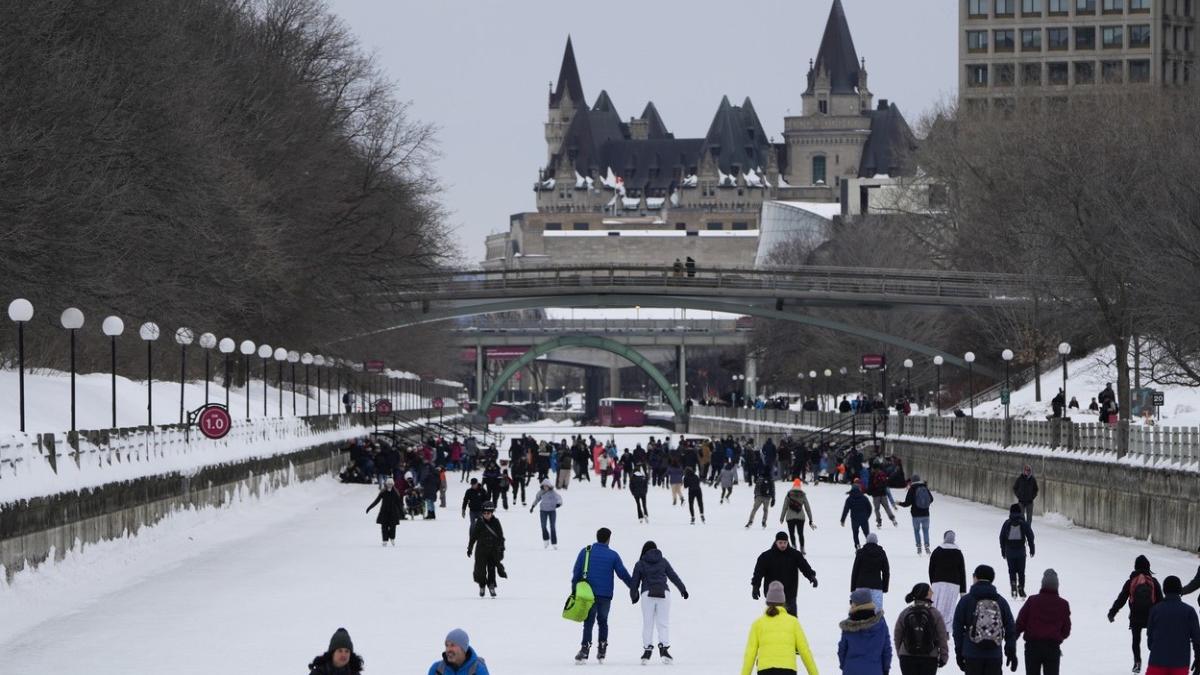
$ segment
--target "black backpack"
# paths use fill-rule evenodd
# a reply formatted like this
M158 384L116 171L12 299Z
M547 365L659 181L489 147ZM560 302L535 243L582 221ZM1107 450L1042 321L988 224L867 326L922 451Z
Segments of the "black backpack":
M934 652L935 645L934 630L934 623L928 609L923 607L914 607L905 618L902 631L904 645L908 653L915 656L925 656Z

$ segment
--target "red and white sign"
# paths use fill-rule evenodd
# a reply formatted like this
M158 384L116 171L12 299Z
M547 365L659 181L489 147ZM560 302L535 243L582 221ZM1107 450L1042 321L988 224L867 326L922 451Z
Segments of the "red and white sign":
M487 347L483 350L487 361L510 361L518 359L523 356L529 351L530 347L524 346L498 346L494 347ZM476 358L476 348L472 347L462 349L461 360L465 362L473 363Z
M198 423L201 433L209 439L220 439L227 435L231 428L231 418L228 412L222 405L208 405L199 414Z
M886 367L886 356L883 354L862 354L862 368L866 370L878 370Z
M364 362L364 371L370 373L380 373L384 371L385 367L385 362L381 360L368 360Z
M388 399L380 399L375 402L375 411L377 415L384 416L391 415L393 409L392 406L392 402Z
M432 399L431 404L434 409L442 409L444 406L444 402L442 398L438 397Z

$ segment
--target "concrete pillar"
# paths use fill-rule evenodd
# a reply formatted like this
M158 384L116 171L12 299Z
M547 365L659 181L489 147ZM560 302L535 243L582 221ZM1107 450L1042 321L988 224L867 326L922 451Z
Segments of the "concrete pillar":
M608 369L608 397L613 398L620 398L620 371L619 367L614 366L609 368Z
M481 401L484 394L484 348L481 344L477 344L476 349L475 378L476 376L475 391L475 400L477 404Z
M686 361L686 346L682 344L677 347L678 375L678 390L680 399L686 404L687 396Z
M757 384L757 360L754 355L748 354L746 359L745 372L746 377L744 393L748 400L752 403L756 396Z

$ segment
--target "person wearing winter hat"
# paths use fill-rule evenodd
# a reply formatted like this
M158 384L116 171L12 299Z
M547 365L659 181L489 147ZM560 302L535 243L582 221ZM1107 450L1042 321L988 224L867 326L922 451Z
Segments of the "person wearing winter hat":
M1169 576L1163 582L1164 599L1152 608L1148 623L1147 640L1150 653L1146 675L1187 675L1191 665L1191 673L1200 672L1200 624L1195 610L1183 602L1180 596L1183 586L1179 577Z
M850 515L853 539L856 550L860 548L860 541L859 536L860 530L864 537L870 533L869 523L871 514L871 503L862 493L858 484L853 484L845 502L840 524L844 527L847 516Z
M382 546L395 545L396 526L403 516L403 497L397 489L393 478L389 477L385 480L384 486L366 510L368 514L377 504L381 504L376 523L381 526Z
M1069 603L1059 596L1059 578L1054 569L1046 569L1043 575L1040 592L1029 598L1019 611L1015 624L1018 639L1023 633L1025 640L1025 659L1027 675L1058 675L1060 669L1061 643L1069 637L1071 628Z
M1010 508L1009 518L1005 521L1000 530L999 540L1002 556L1007 562L1012 598L1025 598L1026 564L1026 544L1028 547L1029 557L1033 557L1035 553L1034 534L1030 525L1024 518L1020 504L1013 504Z
M630 594L633 604L642 603L643 622L642 641L644 648L641 658L643 665L648 662L653 652L653 634L657 627L659 655L664 663L670 664L674 659L669 652L670 644L669 628L670 592L668 581L674 584L683 599L687 600L689 596L685 586L670 564L663 556L653 541L646 541L643 547L640 559L635 565L631 575Z
M780 516L780 523L787 523L789 537L792 546L796 547L798 537L800 553L805 553L804 528L806 517L812 529L816 529L807 495L803 489L803 482L798 478L793 481L793 487L786 493Z
M790 547L787 533L781 531L776 534L773 545L757 558L752 577L752 598L756 600L760 598L760 589L767 587L773 582L777 581L781 583L785 592L785 604L789 613L796 617L797 607L798 573L804 575L815 589L818 585L816 573L799 550Z
M883 596L889 590L890 580L890 565L885 551L878 543L878 539L876 533L872 533L867 536L867 542L856 553L851 572L851 592L866 590L870 595L877 612L883 614Z
M914 536L918 555L922 554L922 535L924 539L923 548L925 554L930 554L929 534L930 520L930 507L934 499L931 491L918 474L912 474L911 482L905 497L897 506L909 508L912 521Z
M473 528L476 523L481 517L483 504L488 501L487 492L484 487L477 478L471 478L469 487L464 493L462 501L462 517L467 517L469 511L470 516L469 523L469 529Z
M767 605L766 612L751 625L745 650L741 675L750 675L757 668L758 673L784 674L797 672L796 656L799 655L808 675L818 675L818 671L803 629L795 616L783 610L786 599L785 585L778 581L773 581L767 587L765 600ZM755 597L759 594L756 588Z
M648 522L648 506L646 500L649 485L644 471L640 466L633 471L628 481L629 488L630 492L634 499L639 522Z
M1163 599L1163 590L1158 581L1153 575L1150 562L1146 556L1140 554L1135 560L1134 569L1123 585L1108 613L1108 619L1110 623L1114 621L1117 614L1124 605L1129 607L1129 627L1132 638L1132 650L1134 657L1134 672L1140 671L1142 662L1141 655L1141 635L1148 625L1150 612L1154 606Z
M944 532L944 542L930 555L929 570L929 580L934 593L933 604L940 614L943 621L948 624L953 618L955 609L962 595L967 591L964 555L956 544L956 534L952 529Z
M459 627L450 631L447 635L444 642L444 651L441 658L430 666L427 675L490 675L486 663L471 647L468 634Z
M531 514L538 507L544 549L552 546L557 550L556 516L557 509L561 507L563 502L561 496L555 489L552 482L548 479L542 479L540 488L529 509Z
M858 589L850 595L849 617L841 621L838 625L842 632L838 647L838 657L842 675L875 675L889 672L893 655L890 635L884 617L874 602L870 590Z
M1026 522L1032 524L1033 512L1033 504L1039 493L1038 485L1031 466L1025 465L1021 473L1014 482L1012 492L1020 507Z
M475 582L479 587L479 596L484 598L485 590L489 592L492 598L496 597L496 577L508 577L502 563L505 545L505 539L500 520L494 516L495 506L493 502L485 502L481 508L481 517L471 529L467 550L467 557L475 556L473 576Z
M353 645L348 631L344 628L338 628L331 638L326 652L314 658L309 665L310 675L352 675L362 672L364 664L362 657L353 651Z
M993 675L1001 671L1001 664L1003 660L1014 673L1018 666L1014 620L1007 602L994 588L995 570L987 565L980 565L975 568L971 590L958 602L950 628L954 640L956 660L960 670L969 675Z
M894 641L902 675L933 675L948 662L949 650L947 629L941 615L933 605L933 591L929 584L919 582L905 598L905 602L910 603L897 617L894 629Z

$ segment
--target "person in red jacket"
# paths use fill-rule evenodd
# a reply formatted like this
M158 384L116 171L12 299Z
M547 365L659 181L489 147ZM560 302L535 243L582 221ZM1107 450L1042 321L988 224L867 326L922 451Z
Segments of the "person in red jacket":
M1054 569L1047 569L1043 575L1040 592L1027 600L1019 612L1016 622L1016 631L1018 638L1023 634L1025 638L1025 662L1027 675L1058 675L1060 671L1061 643L1069 637L1071 628L1069 603L1059 596L1059 579Z

